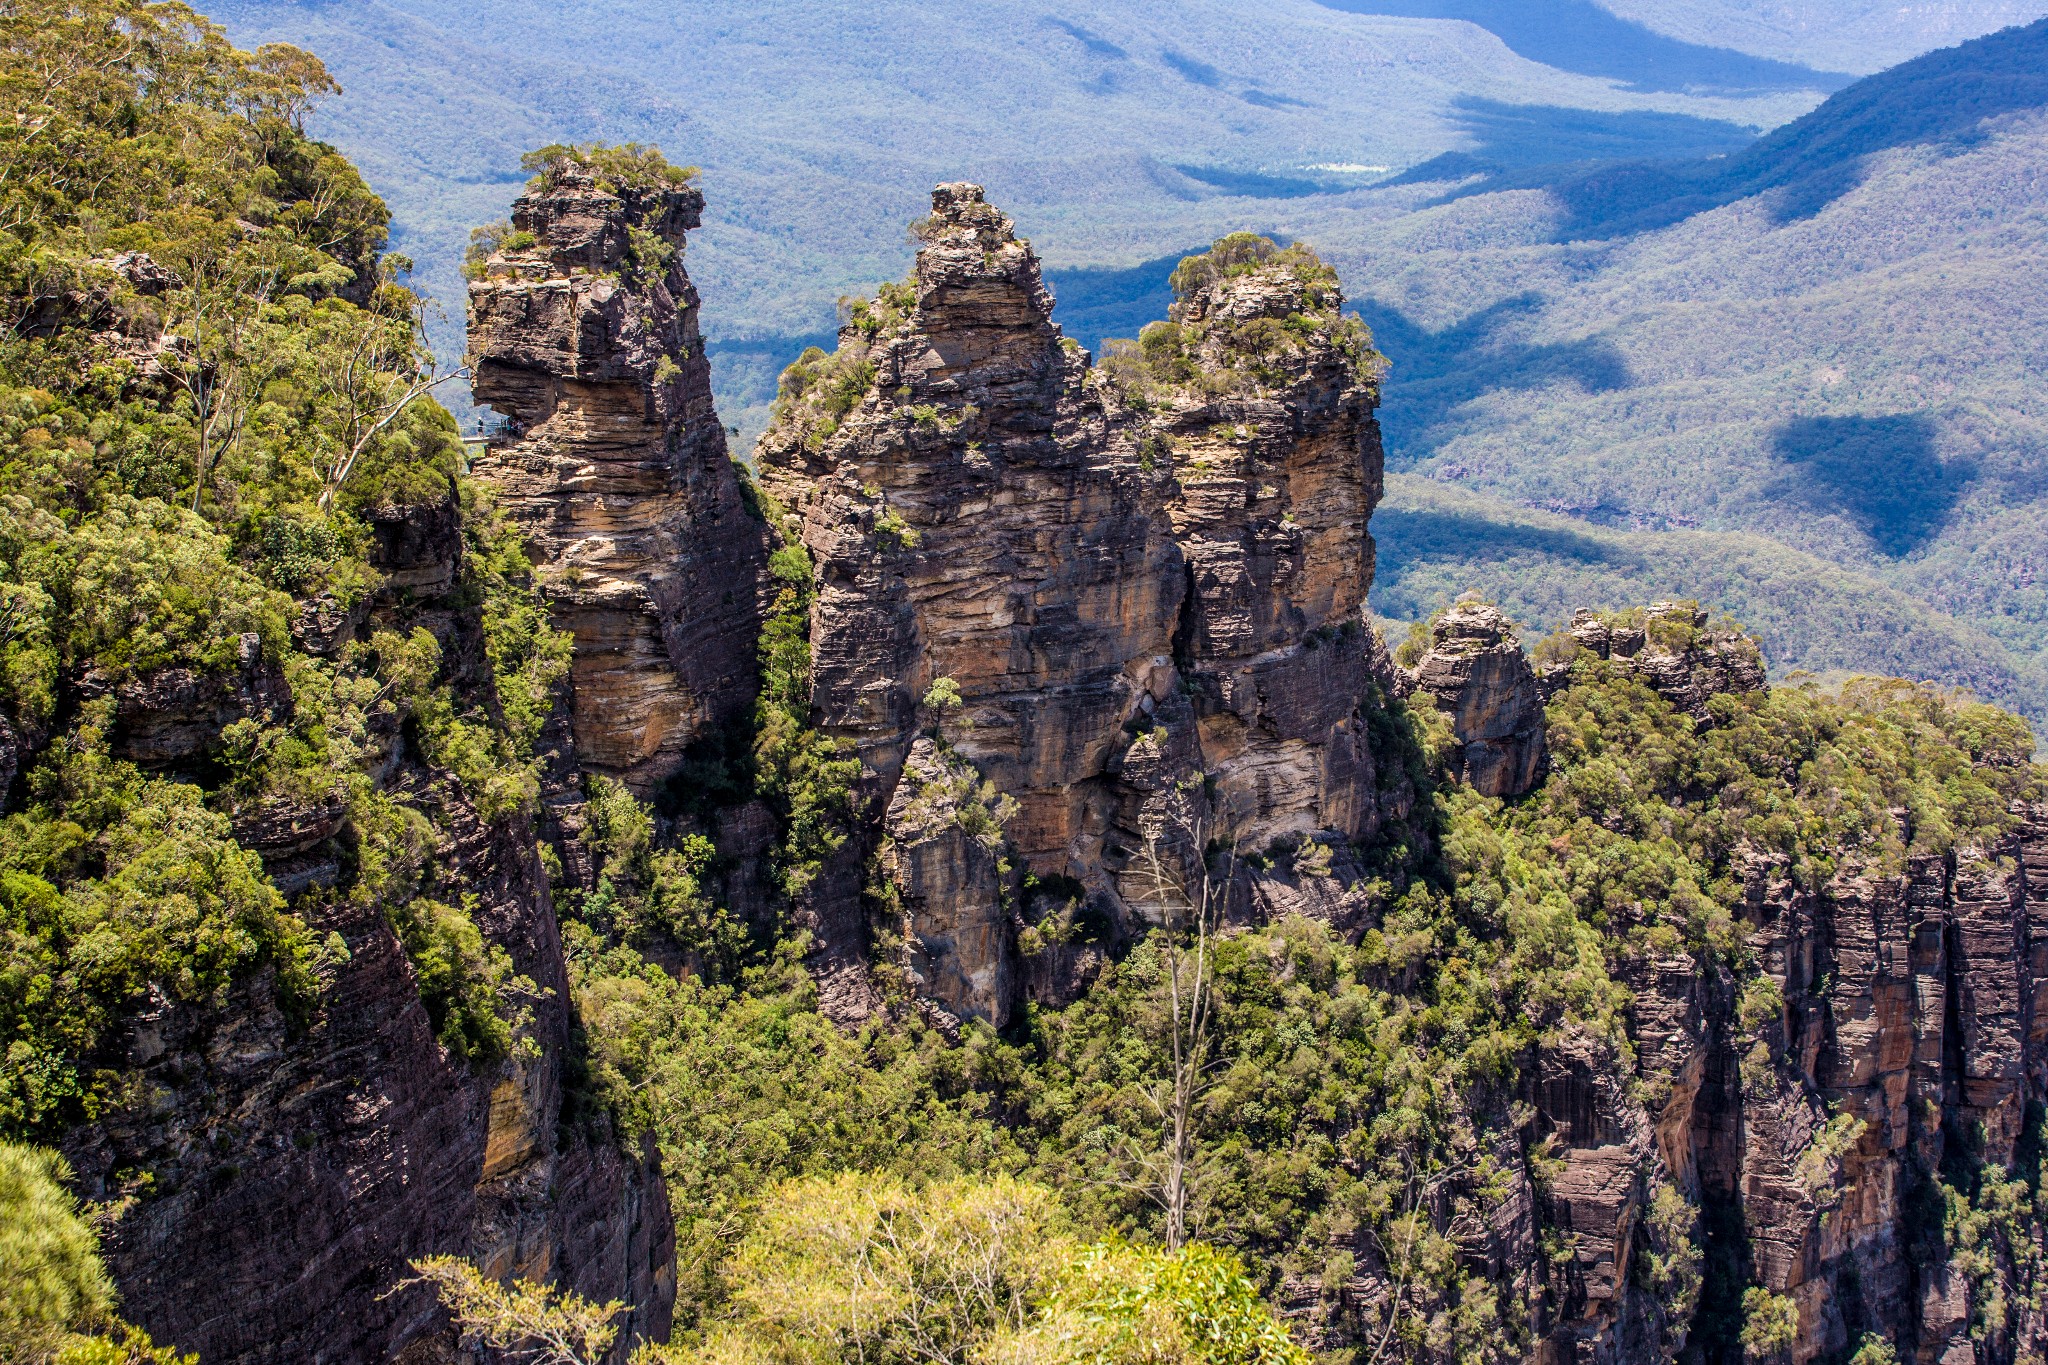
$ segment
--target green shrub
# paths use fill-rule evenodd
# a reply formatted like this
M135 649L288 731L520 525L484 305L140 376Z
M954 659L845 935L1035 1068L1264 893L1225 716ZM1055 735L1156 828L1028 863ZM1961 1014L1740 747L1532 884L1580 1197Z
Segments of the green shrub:
M65 1186L71 1175L67 1165L55 1153L0 1141L0 1356L23 1363L50 1358L72 1332L97 1329L110 1319L116 1294L98 1256L98 1239Z
M0 1119L0 1133L49 1133L94 1114L126 1093L120 1072L99 1069L100 1053L120 1019L156 988L174 1001L202 1004L219 1000L230 983L261 965L272 965L288 1001L304 1002L317 990L311 971L314 948L301 922L288 913L256 856L235 845L228 818L208 808L198 788L144 775L106 754L102 705L31 773L29 807L0 821Z
M1744 1318L1741 1339L1744 1349L1752 1356L1766 1361L1788 1355L1798 1336L1799 1316L1796 1302L1789 1297L1775 1294L1760 1286L1752 1286L1744 1292L1742 1304Z
M530 188L542 191L553 190L563 164L579 165L593 174L598 188L607 193L687 188L701 174L696 166L674 166L654 147L633 143L611 145L600 141L574 144L551 144L522 155L521 168L531 174Z
M1230 1252L1194 1242L1175 1253L1114 1241L1086 1248L1054 1286L1035 1322L990 1344L985 1360L1011 1365L1309 1365L1312 1356L1295 1341L1263 1301L1240 1259Z

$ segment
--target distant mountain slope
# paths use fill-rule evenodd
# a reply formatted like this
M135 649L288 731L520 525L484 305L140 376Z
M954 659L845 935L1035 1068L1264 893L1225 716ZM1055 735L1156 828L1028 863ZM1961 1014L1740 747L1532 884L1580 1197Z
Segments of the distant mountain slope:
M1774 540L1969 624L2032 668L2048 657L2048 320L2039 302L2048 271L2048 21L1937 53L1853 86L1742 154L1688 168L1615 168L1546 189L1516 189L1448 200L1385 227L1364 225L1345 242L1324 241L1396 366L1386 408L1391 463L1514 504L1560 511L1600 526L1742 532ZM1606 193L1609 207L1649 181L1717 186L1698 213L1668 203L1647 221L1679 216L1672 225L1632 233L1585 208ZM1891 655L1873 637L1862 655L1872 667ZM1976 666L1944 677L1991 686Z
M1625 531L1519 507L1411 475L1391 474L1371 526L1380 552L1371 602L1376 615L1395 622L1419 619L1466 590L1476 590L1539 633L1558 627L1580 606L1607 608L1640 600L1694 598L1730 612L1759 637L1774 675L1801 669L1820 674L1878 673L1964 685L1981 695L2001 697L2039 722L2048 715L2048 672L2013 654L1978 628L1940 613L1899 589L1757 536L1741 533Z
M1818 71L1803 63L1762 58L1724 46L1720 40L1693 42L1675 38L1588 0L1322 0L1331 7L1355 13L1464 20L1489 30L1520 55L1559 69L1618 80L1649 90L1726 89L1836 89L1854 79L1849 75Z
M1012 212L1055 266L1130 266L1247 226L1315 238L1331 223L1405 211L1407 203L1365 190L1388 173L1471 143L1465 106L1568 108L1602 114L1627 155L1706 150L1803 113L1818 96L1798 88L1731 94L1642 93L1526 60L1471 24L1345 14L1307 0L1264 3L1254 24L1235 0L940 5L933 0L886 0L858 7L808 0L764 6L709 0L684 6L629 0L601 7L507 0L480 6L445 0L371 0L349 5L227 0L215 12L244 46L281 38L317 49L348 91L319 111L317 128L354 155L397 212L400 246L420 261L425 283L459 313L456 264L469 227L501 215L519 180L519 153L558 139L645 139L704 167L709 215L692 249L714 343L796 342L831 326L836 297L901 274L909 258L899 224L918 215L931 183L971 175ZM774 365L721 366L721 398L734 421L761 398L760 375Z
M1602 8L1673 38L1831 70L1872 73L1922 53L2048 15L2045 0L1785 0L1598 0Z

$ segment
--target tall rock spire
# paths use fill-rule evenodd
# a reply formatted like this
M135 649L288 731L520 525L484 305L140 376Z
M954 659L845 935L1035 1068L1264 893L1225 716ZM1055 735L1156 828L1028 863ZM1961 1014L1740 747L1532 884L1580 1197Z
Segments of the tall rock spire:
M1005 1022L1027 983L1058 995L1076 954L1018 950L1073 938L1061 925L1027 934L1052 914L1135 932L1156 910L1147 850L1185 861L1213 839L1247 849L1345 847L1378 827L1381 804L1361 713L1383 657L1362 613L1373 561L1365 524L1380 493L1381 450L1373 418L1377 361L1360 326L1340 313L1334 275L1308 252L1245 236L1183 266L1174 316L1098 367L1055 326L1035 255L976 185L938 186L912 279L853 309L835 354L813 353L792 368L759 455L762 483L786 508L816 567L813 691L820 725L856 745L865 765L865 822L840 878L822 877L813 890L827 954L836 952L830 927L859 921L828 902L861 896L862 848L879 854L866 893L900 909L906 972L921 996L946 1014ZM1236 883L1250 895L1302 896L1290 872ZM951 678L960 700L936 712L919 703L936 681ZM1326 882L1328 852L1306 860Z
M574 633L573 730L580 764L647 792L674 772L691 743L744 714L754 695L759 609L755 590L765 558L764 527L746 506L714 406L698 321L698 296L683 267L684 234L700 224L703 195L676 172L605 168L568 154L550 163L514 206L512 223L470 288L470 345L476 397L507 418L510 439L492 444L473 472L496 487L503 507L524 527L557 622Z

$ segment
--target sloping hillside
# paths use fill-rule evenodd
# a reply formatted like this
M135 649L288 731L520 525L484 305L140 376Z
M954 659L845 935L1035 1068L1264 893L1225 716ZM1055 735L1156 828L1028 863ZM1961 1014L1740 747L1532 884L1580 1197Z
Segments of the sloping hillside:
M1450 197L1389 228L1365 228L1331 249L1395 368L1388 401L1390 463L1518 505L1566 513L1599 526L1754 533L1889 587L1993 636L2019 658L2039 660L2048 644L2048 541L2041 515L2048 490L2048 407L2038 378L2048 366L2048 327L2036 306L2048 255L2048 22L1936 54L1855 86L1743 155L1683 168L1622 168L1553 185ZM1634 233L1614 224L1630 216L1671 225ZM1880 666L1888 651L1872 645L1864 666Z
M1900 3L1896 0L1832 0L1823 6L1806 0L1600 0L1601 7L1617 16L1644 24L1656 32L1692 43L1730 47L1749 54L1843 71L1873 72L1938 47L1954 44L2012 25L2030 22L2048 11L2038 0L1945 0L1939 3Z
M765 8L720 1L679 7L636 0L605 7L388 0L345 6L238 0L219 12L239 42L297 41L322 51L347 92L322 108L317 127L353 155L394 206L398 245L421 262L423 283L460 318L457 264L470 225L501 216L521 180L518 153L552 140L652 141L704 166L711 215L694 256L713 344L764 343L772 358L720 371L721 410L752 432L778 369L832 322L837 297L901 275L910 257L900 224L918 215L932 183L971 176L1018 213L1053 266L1128 265L1200 247L1227 230L1251 227L1318 240L1336 222L1403 212L1408 204L1367 189L1389 173L1472 143L1465 106L1590 110L1607 118L1603 156L1724 151L1812 106L1818 92L1796 88L1704 94L1631 90L1519 57L1490 32L1464 22L1345 14L1308 0L1276 0L1251 24L1233 2L953 7L903 0L855 9L814 0Z
M1756 634L1774 673L1873 673L1943 681L2004 699L2036 716L2048 710L2048 676L1973 625L1945 616L1898 588L1750 533L1624 530L1513 505L1413 475L1388 474L1385 497L1372 522L1379 553L1372 603L1388 619L1417 620L1465 591L1476 591L1523 621L1552 625L1566 621L1577 608L1648 598L1699 598L1733 614Z

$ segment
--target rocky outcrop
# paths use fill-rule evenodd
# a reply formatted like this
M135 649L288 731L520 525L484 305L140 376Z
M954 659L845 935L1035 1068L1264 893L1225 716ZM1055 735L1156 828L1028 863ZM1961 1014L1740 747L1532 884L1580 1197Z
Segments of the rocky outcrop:
M1447 764L1451 776L1461 779L1486 796L1515 797L1530 791L1541 778L1547 753L1543 704L1534 670L1523 652L1517 630L1504 614L1488 603L1460 601L1430 623L1430 646L1411 672L1412 687L1449 715L1458 747Z
M473 466L525 532L557 623L574 633L573 735L581 767L622 779L644 794L674 773L691 745L744 715L753 698L760 611L755 592L765 558L763 525L747 506L711 398L696 293L682 265L685 235L701 221L702 194L683 184L600 187L591 168L562 158L514 206L512 224L470 290L470 341L475 397L507 418L507 430Z
M1718 693L1739 694L1762 690L1767 683L1761 653L1756 641L1731 625L1710 626L1707 613L1694 602L1661 602L1640 610L1607 617L1583 608L1575 613L1567 634L1577 650L1611 661L1701 723L1708 723L1707 699ZM1553 691L1569 674L1569 657L1547 667L1544 682Z
M239 982L224 1000L179 1004L158 993L139 1009L103 1064L130 1078L132 1099L73 1129L63 1142L84 1194L114 1209L104 1248L128 1318L208 1363L451 1359L456 1337L430 1289L407 1283L415 1257L464 1255L493 1275L516 1275L628 1304L618 1360L638 1341L667 1335L675 1292L672 1215L653 1153L623 1148L600 1117L580 1117L567 1089L573 1033L562 944L532 822L523 812L485 819L453 776L422 757L397 701L372 709L358 737L367 781L419 826L423 884L404 897L461 903L488 950L504 953L503 1003L517 1021L509 1056L473 1063L443 1044L414 966L392 925L404 904L384 904L359 884L362 807L345 786L243 799L223 792L237 842L255 853L319 945L314 998L284 999L270 971ZM299 616L303 638L331 653L367 626L434 635L449 685L477 700L483 628L463 580L463 525L452 498L372 517L379 588L351 605L317 598ZM213 674L170 668L97 688L113 701L110 747L139 763L180 773L216 760L224 729L242 719L290 725L294 695L251 634L234 665Z
M157 1003L132 1021L123 1058L141 1101L75 1132L65 1145L85 1193L118 1209L105 1247L127 1314L157 1337L214 1363L433 1358L449 1341L445 1317L427 1288L400 1289L416 1256L464 1254L493 1274L518 1274L632 1304L628 1335L663 1337L673 1300L673 1223L652 1157L626 1155L601 1131L563 1126L563 1060L569 1050L566 978L529 827L481 822L448 787L420 794L442 806L454 835L437 852L478 896L474 918L528 981L523 1046L506 1062L479 1069L450 1054L437 1039L407 957L380 909L344 899L307 902L325 946L321 993L310 1019L290 1017L267 975L247 981L215 1009Z
M899 900L909 974L915 990L955 1027L963 1017L981 1018L1000 1028L1009 1022L1016 995L1016 955L1010 905L1018 891L1009 866L1001 856L1006 808L959 752L923 737L915 741L884 817L883 869Z
M2048 903L2048 826L2031 814L2018 832L1994 847L1910 858L1899 871L1846 867L1821 887L1802 887L1783 865L1753 863L1746 878L1744 922L1761 974L1740 979L1689 959L1642 962L1630 978L1632 1060L1583 1042L1546 1043L1527 1092L1538 1130L1553 1137L1563 1163L1549 1183L1543 1221L1570 1234L1565 1259L1553 1262L1537 1360L1585 1363L1686 1359L1687 1335L1717 1322L1698 1359L1729 1359L1747 1285L1788 1300L1797 1332L1784 1358L1799 1363L1846 1359L1869 1334L1894 1345L1903 1362L2026 1360L2042 1344L2044 1321L2031 1309L2043 1247L2029 1197L2001 1172L2025 1169L2040 1121L2044 1056L2037 1026L2043 956L2038 903Z
M79 689L87 697L110 693L114 699L112 749L118 755L152 770L178 769L218 757L227 728L239 722L271 724L291 712L291 691L276 661L263 659L260 635L250 633L239 638L236 668L211 672L181 667L156 670L109 687L89 675Z
M1035 885L1075 889L1015 912L1027 928L1056 900L1133 933L1202 875L1207 846L1283 854L1317 840L1362 841L1382 823L1384 806L1361 709L1384 675L1384 655L1362 615L1373 555L1365 524L1381 492L1373 360L1356 324L1342 319L1333 275L1306 253L1247 238L1184 271L1172 318L1102 368L1060 335L1034 254L976 186L947 184L935 192L913 278L853 312L833 356L809 355L787 375L777 417L758 449L761 478L814 562L813 693L820 728L850 744L863 763L861 847L891 838L902 906L928 905L933 876L947 888L948 926L912 908L899 926L914 971L946 1009L1001 1022L1013 997L1001 879L972 870L970 853L899 836L903 784L922 722L942 728L950 763L965 764L1011 806L1002 844ZM959 697L942 718L920 711L927 689L948 678ZM859 887L825 876L816 894L843 900ZM818 924L857 922L843 908L815 910ZM986 983L971 990L941 990L937 981Z

